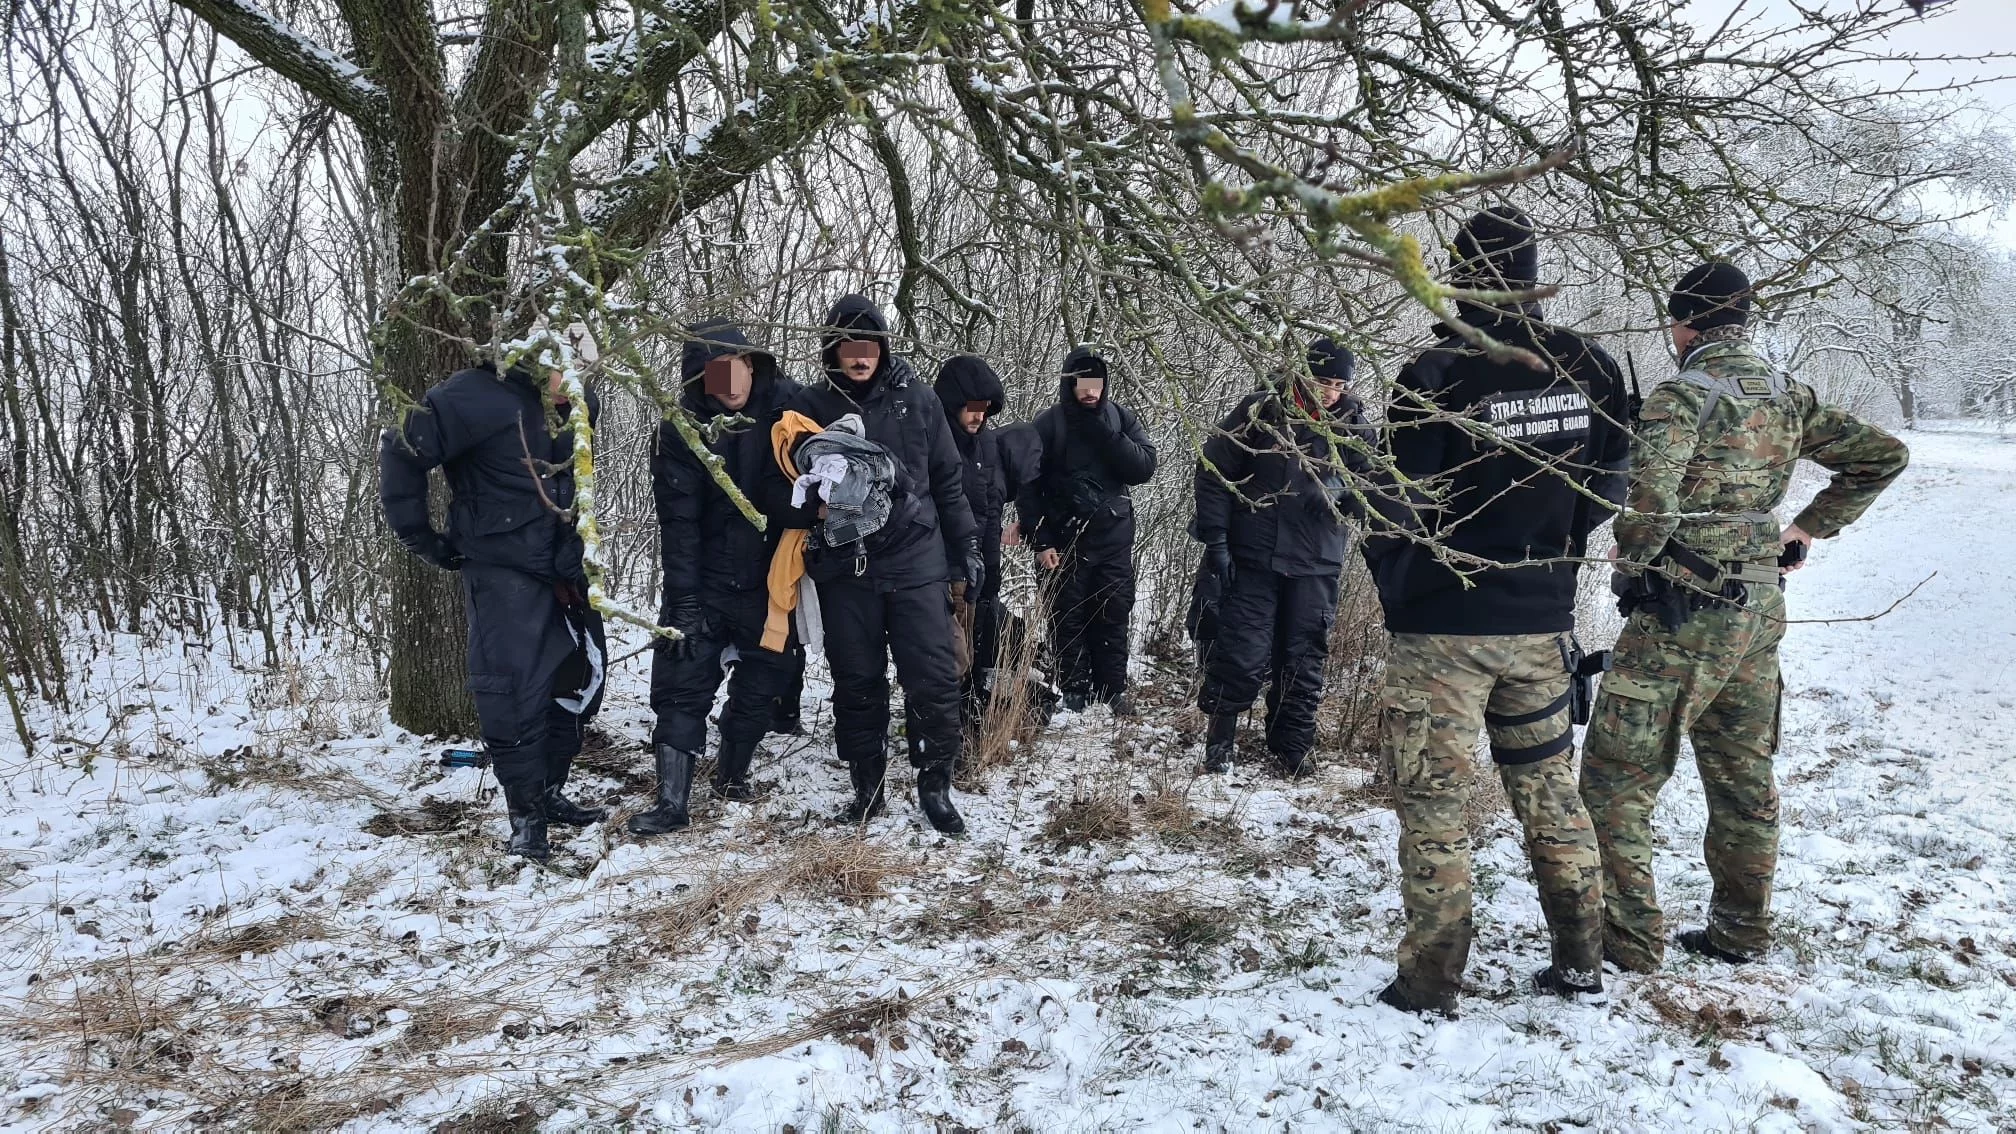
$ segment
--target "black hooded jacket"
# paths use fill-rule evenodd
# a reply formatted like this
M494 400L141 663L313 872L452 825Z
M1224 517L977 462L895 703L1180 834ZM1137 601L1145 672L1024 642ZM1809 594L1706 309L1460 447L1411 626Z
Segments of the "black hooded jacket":
M992 423L1005 406L1005 392L997 375L984 359L970 355L960 355L947 359L940 367L934 387L964 464L964 489L979 533L981 545L990 565L998 564L1000 535L1007 505L1032 473L1019 464L1014 446L1002 444L1003 431ZM970 402L986 402L988 420L977 433L967 433L960 420L962 412Z
M774 357L753 347L739 328L722 319L689 326L681 362L681 406L729 477L757 509L771 519L791 515L771 449L771 426L800 387L782 373ZM763 589L781 525L775 521L759 531L725 493L671 420L660 425L650 463L660 534L665 593L717 598ZM734 354L749 355L753 373L749 399L740 411L730 411L704 390L703 373L708 361Z
M530 372L515 368L502 375L489 365L459 371L429 390L399 428L386 430L380 445L381 501L388 525L406 548L427 556L444 548L444 539L433 530L428 505L428 470L441 467L452 493L445 548L473 563L505 567L545 579L578 581L582 573L582 542L571 521L559 512L573 504L572 435L563 425L571 406L561 411L562 426L549 434L546 398ZM592 426L600 408L591 394L588 409Z
M1036 551L1068 546L1079 530L1091 528L1098 519L1124 520L1128 545L1132 542L1132 505L1128 489L1152 478L1157 464L1157 452L1133 413L1111 401L1111 379L1104 359L1083 345L1068 353L1061 369L1059 403L1039 414L1034 424L1041 443L1040 473L1020 497L1020 516ZM1107 380L1099 403L1087 408L1076 401L1074 374L1090 371Z
M1351 534L1345 518L1362 514L1361 497L1351 487L1371 474L1376 435L1365 423L1362 403L1347 393L1333 407L1325 408L1286 376L1276 375L1267 389L1247 396L1220 424L1219 432L1206 442L1195 472L1195 534L1206 543L1216 534L1225 537L1236 563L1288 576L1336 575L1342 569Z
M821 380L800 390L790 405L823 427L852 412L861 416L868 437L888 449L898 464L897 498L886 526L865 541L866 573L883 590L946 581L963 573L964 542L977 531L966 499L960 452L937 399L918 379L911 365L891 352L886 319L869 298L850 294L837 301L824 319ZM875 339L883 346L878 366L867 383L857 386L839 370L836 346L844 338ZM833 550L811 553L807 566L816 579L833 578L853 573L853 560ZM801 514L794 526L811 526L812 521Z
M1465 566L1471 587L1429 547L1403 537L1387 536L1368 541L1367 553L1392 633L1489 634L1551 633L1573 628L1577 565L1566 560L1583 555L1588 533L1612 516L1612 510L1590 500L1584 491L1615 504L1623 499L1629 459L1628 398L1614 361L1594 343L1531 316L1462 305L1464 318L1500 342L1529 349L1549 364L1542 372L1516 361L1496 362L1442 327L1441 340L1402 370L1388 415L1390 455L1398 472L1415 484L1405 492L1414 507L1397 519L1447 549L1508 566L1483 569ZM1449 414L1472 419L1464 423L1447 420Z

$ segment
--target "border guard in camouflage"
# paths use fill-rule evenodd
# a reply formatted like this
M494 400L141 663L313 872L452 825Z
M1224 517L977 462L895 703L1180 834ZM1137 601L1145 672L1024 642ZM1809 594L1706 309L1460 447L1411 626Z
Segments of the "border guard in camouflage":
M1396 977L1379 999L1400 1010L1454 1015L1473 939L1472 854L1464 813L1475 782L1479 733L1488 733L1492 761L1520 824L1551 941L1551 964L1534 978L1539 989L1569 998L1601 993L1601 872L1596 836L1576 790L1572 726L1577 649L1572 636L1578 570L1590 531L1609 519L1625 491L1629 409L1624 385L1613 361L1594 342L1543 321L1539 307L1516 297L1538 283L1539 251L1531 220L1515 208L1500 206L1471 217L1455 240L1452 279L1497 299L1497 304L1459 301L1461 317L1503 344L1526 350L1539 365L1491 356L1448 328L1398 375L1386 415L1393 481L1381 497L1407 500L1397 517L1374 498L1382 522L1364 545L1392 640L1382 693L1381 744L1399 819L1398 860L1406 929L1397 952Z
M1652 815L1657 794L1674 772L1683 737L1691 739L1709 810L1704 853L1714 885L1707 926L1678 935L1683 949L1736 964L1757 958L1771 945L1770 897L1777 853L1779 802L1771 764L1779 742L1781 697L1778 649L1785 622L1782 573L1797 568L1813 538L1831 538L1859 517L1908 464L1907 447L1892 435L1818 399L1813 390L1767 362L1748 339L1751 281L1727 263L1707 263L1685 275L1667 305L1681 372L1649 393L1637 416L1628 509L1614 521L1620 609L1628 615L1586 737L1580 789L1599 836L1604 864L1605 959L1629 972L1654 972L1663 960L1665 927L1654 893ZM1834 472L1831 481L1782 533L1774 514L1802 457Z

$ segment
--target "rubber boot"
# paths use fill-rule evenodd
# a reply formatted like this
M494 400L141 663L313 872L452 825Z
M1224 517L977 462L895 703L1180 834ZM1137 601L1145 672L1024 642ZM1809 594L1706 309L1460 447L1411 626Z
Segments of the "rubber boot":
M602 821L608 817L607 809L581 806L566 798L562 791L567 779L567 769L563 766L556 773L549 764L549 779L542 798L542 810L550 822L579 827L586 826Z
M651 836L683 829L690 825L689 800L697 754L667 744L655 746L654 752L658 782L655 807L631 817L626 827L633 835Z
M885 783L887 764L886 750L880 748L873 756L865 760L850 762L848 768L855 797L839 817L842 822L857 826L886 811L886 798Z
M717 760L711 783L713 794L720 799L744 801L754 798L755 793L748 780L749 770L757 746L755 741L732 742L724 737L717 752Z
M940 833L955 835L966 833L966 826L951 799L952 767L951 762L939 762L918 770L918 801L932 827Z
M1239 713L1221 713L1212 715L1209 719L1205 752L1205 770L1210 773L1223 773L1230 770L1235 756Z
M505 849L507 854L542 862L550 858L551 851L547 835L547 819L542 807L543 789L523 785L504 789L510 825L510 835Z

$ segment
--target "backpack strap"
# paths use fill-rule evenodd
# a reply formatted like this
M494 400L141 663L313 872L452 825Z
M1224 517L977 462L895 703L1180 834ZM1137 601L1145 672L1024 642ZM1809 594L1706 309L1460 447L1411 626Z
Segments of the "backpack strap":
M1758 399L1774 400L1785 393L1789 380L1783 371L1775 370L1767 375L1716 376L1697 368L1681 370L1674 380L1685 382L1703 390L1706 395L1697 416L1696 431L1704 427L1721 399L1727 397L1749 400Z

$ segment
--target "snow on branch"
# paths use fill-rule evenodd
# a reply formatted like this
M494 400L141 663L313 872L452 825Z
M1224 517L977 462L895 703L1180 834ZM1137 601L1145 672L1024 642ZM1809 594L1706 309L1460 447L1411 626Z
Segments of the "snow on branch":
M382 131L389 118L389 104L385 91L356 66L299 33L254 0L174 0L178 4L244 50L252 58L286 78L370 132Z

